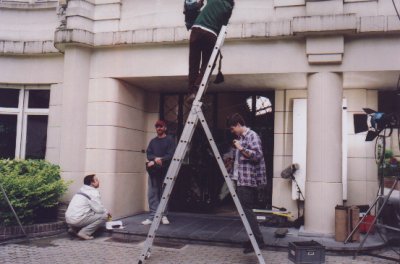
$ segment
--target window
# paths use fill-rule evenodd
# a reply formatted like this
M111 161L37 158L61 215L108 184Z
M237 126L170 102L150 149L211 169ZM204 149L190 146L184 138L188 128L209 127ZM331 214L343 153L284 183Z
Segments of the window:
M264 115L273 111L271 102L267 97L261 96L256 96L254 99L254 96L249 96L246 100L246 102L250 112L255 112L253 113L257 116L261 116Z
M12 159L16 158L25 159L45 159L46 147L50 91L45 89L34 89L24 88L20 89L14 88L8 88L6 89L0 88L0 158L7 159Z

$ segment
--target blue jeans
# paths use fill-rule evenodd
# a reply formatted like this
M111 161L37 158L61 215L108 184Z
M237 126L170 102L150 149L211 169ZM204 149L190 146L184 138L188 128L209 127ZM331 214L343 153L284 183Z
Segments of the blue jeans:
M153 220L160 202L164 188L163 184L166 174L167 168L163 166L163 167L157 166L159 165L155 165L152 167L147 169L149 175L148 182L148 199L150 212L150 216L149 219ZM164 215L167 215L167 208L166 206L164 213Z

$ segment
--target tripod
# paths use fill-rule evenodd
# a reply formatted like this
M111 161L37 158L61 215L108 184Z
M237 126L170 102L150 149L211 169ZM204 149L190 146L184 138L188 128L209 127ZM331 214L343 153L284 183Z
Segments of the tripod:
M6 193L1 182L0 183L0 188L2 192L2 193L6 200L17 221L25 237L29 240L29 239L20 221L18 216L15 211Z
M297 200L296 198L297 203L298 215L298 220L300 217L300 200L302 196L304 202L305 200L305 199L300 188L298 183L296 179L292 173L291 178L292 180L296 185L298 196ZM304 215L304 208L303 210L303 217Z

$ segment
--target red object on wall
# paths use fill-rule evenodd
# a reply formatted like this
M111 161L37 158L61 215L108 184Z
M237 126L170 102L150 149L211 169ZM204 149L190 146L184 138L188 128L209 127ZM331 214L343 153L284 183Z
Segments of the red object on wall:
M367 232L375 218L375 216L371 215L367 215L364 219L362 223L361 223L359 228L360 232L361 233L366 234L364 233L368 233ZM369 233L374 234L375 230L374 231L375 227L373 226L372 225L371 232Z

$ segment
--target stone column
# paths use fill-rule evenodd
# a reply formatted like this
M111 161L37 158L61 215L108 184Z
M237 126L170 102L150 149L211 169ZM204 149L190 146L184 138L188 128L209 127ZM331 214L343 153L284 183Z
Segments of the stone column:
M340 74L328 72L321 72L310 75L308 81L307 132L307 170L305 204L305 221L304 232L307 234L316 235L329 236L334 234L335 219L335 205L343 203L342 198L342 108L343 80Z
M145 91L118 80L110 78L92 78L89 82L89 102L87 119L86 166L86 171L95 172L100 181L100 191L104 206L112 212L113 217L118 218L145 211L147 183L146 171L144 166L146 157L143 152L147 147L146 137L149 130L154 138L154 128L155 118L149 119L149 105L154 106L158 118L158 96L154 94L152 100L148 100ZM146 127L146 123L151 120L151 126Z
M91 54L91 50L83 47L70 46L65 48L64 63L64 77L62 91L63 95L62 104L61 132L60 153L60 164L62 172L62 177L67 180L73 180L73 184L69 187L69 192L66 199L69 199L83 183L83 177L85 173L86 140L87 120L88 94Z

